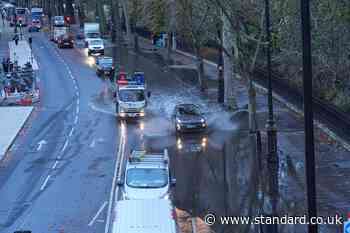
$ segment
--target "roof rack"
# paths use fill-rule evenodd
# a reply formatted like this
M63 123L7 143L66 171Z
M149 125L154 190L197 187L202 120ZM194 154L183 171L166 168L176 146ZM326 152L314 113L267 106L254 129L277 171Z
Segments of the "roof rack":
M132 150L132 151L129 157L129 162L132 163L157 163L162 162L165 164L169 163L168 150L164 148L164 152L160 154L158 152L157 154L153 153L146 153L146 151L144 150Z

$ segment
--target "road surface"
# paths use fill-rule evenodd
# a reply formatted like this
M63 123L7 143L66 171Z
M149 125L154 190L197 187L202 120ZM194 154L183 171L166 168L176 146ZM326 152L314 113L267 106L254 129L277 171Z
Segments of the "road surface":
M19 229L29 229L35 232L66 232L70 233L83 232L105 232L107 220L114 217L110 215L111 197L116 163L122 155L124 159L131 149L142 148L153 151L158 151L168 148L171 161L172 174L177 178L177 184L173 191L174 203L179 212L185 212L190 216L203 218L206 213L213 212L219 215L257 215L262 204L261 200L270 176L262 171L262 164L258 163L263 158L258 158L253 147L247 124L247 113L244 109L231 113L226 112L211 98L203 97L192 84L193 74L188 73L182 77L172 70L167 69L162 59L151 51L143 51L139 53L124 51L121 60L125 71L145 71L148 87L152 93L145 119L136 121L117 121L114 114L114 107L110 98L104 95L107 88L106 82L96 76L94 69L94 58L87 57L85 48L65 49L59 50L43 33L37 33L33 39L33 50L39 66L39 73L42 101L27 124L23 134L19 137L5 160L1 163L0 176L0 233L10 233ZM178 103L194 102L202 107L208 118L209 127L207 132L191 136L176 136L171 116L174 106ZM275 108L282 118L278 121L278 128L285 131L291 128L297 132L302 130L301 122L289 118L285 108L278 103ZM212 227L216 232L245 231L250 226L224 226L216 225ZM260 122L266 122L265 115L266 107L264 99L258 97L258 109ZM290 214L304 212L303 204L290 210ZM106 50L107 55L113 54L113 48Z

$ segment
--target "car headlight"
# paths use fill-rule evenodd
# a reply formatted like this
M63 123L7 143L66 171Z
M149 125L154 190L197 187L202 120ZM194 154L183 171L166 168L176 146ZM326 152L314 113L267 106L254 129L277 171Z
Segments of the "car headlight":
M163 196L161 197L164 199L169 199L169 193L167 193Z
M181 144L182 142L182 141L179 137L177 140L177 144Z
M119 109L120 113L125 113L125 110L122 108Z
M201 119L201 123L205 123L205 119Z
M179 123L179 124L183 122L179 119L177 119L177 123Z

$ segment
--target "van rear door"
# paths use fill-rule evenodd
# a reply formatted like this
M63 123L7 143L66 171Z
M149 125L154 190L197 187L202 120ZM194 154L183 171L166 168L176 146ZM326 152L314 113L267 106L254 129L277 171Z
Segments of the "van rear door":
M173 208L170 200L160 199L152 199L148 200L122 200L117 202L116 211L115 215L116 217L113 223L113 233L157 233L176 233L177 229L176 224L174 217Z

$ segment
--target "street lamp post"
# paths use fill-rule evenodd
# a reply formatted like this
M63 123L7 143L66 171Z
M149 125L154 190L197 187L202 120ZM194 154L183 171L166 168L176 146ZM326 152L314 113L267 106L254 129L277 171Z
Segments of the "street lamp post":
M268 118L267 125L268 145L268 149L269 159L273 160L273 161L277 162L278 157L277 156L277 132L274 119L273 107L272 84L271 60L271 40L270 17L270 13L269 0L265 0L265 7L266 26L267 44L266 48L267 62L268 87Z
M275 124L273 108L272 78L271 63L271 36L270 13L270 4L269 0L265 0L265 10L266 32L266 38L267 42L266 51L267 65L268 87L268 119L266 127L267 131L268 147L268 164L271 169L269 172L270 193L271 203L271 215L276 217L277 211L277 204L278 182L278 176L277 178L278 170L278 165L277 142L277 130ZM269 232L273 233L277 233L278 229L276 223L270 226Z
M302 34L303 50L302 48L303 56L303 72L304 112L305 145L305 163L306 185L307 194L308 214L309 218L313 217L317 217L316 187L315 174L315 166L314 143L313 118L313 113L312 76L312 61L311 42L310 11L309 0L301 0L301 14ZM316 224L308 224L308 233L318 233L318 228Z
M220 40L219 56L218 67L218 102L220 103L224 103L224 71L223 52L223 37L222 32L223 34L222 25L218 24L217 26L218 30L217 31L219 40Z

